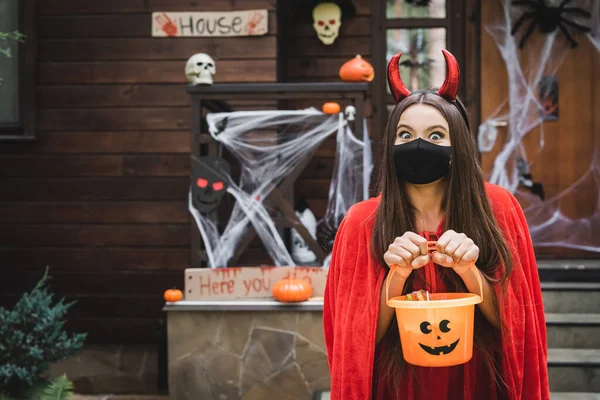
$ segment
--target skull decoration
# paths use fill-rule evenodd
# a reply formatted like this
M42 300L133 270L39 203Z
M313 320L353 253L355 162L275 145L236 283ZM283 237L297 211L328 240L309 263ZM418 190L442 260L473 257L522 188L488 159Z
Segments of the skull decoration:
M350 105L348 105L345 109L344 113L347 121L355 121L356 109L354 106Z
M332 2L325 2L317 5L313 10L313 25L318 37L325 45L329 45L333 44L339 34L339 30L341 26L341 19L342 13L340 7L336 4Z
M219 157L212 156L208 156L197 158L192 155L192 202L198 211L204 213L209 213L217 207L224 194L227 190L227 178L230 173L230 166L225 160Z
M295 229L291 229L291 238L292 242L291 255L294 261L300 265L314 262L317 258L315 254L310 250L308 245L299 233ZM306 208L303 212L295 211L301 223L305 226L309 233L314 238L316 238L317 221L310 209Z
M216 68L214 60L211 57L204 53L196 53L187 60L185 68L186 76L189 82L195 85L203 84L206 85L211 85L213 82L213 75L216 74Z

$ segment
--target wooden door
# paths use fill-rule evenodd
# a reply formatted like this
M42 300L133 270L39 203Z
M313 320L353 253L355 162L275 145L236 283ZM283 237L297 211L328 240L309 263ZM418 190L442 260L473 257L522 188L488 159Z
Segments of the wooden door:
M542 206L529 207L522 197L518 197L526 212L538 257L545 258L555 257L600 258L600 208L598 201L600 190L599 180L600 158L595 152L600 142L600 117L597 111L600 104L600 80L597 73L600 67L600 54L585 35L576 33L574 37L579 44L578 48L569 50L556 73L558 80L558 120L543 122L545 145L538 153L541 129L537 127L527 134L522 143L530 161L534 161L530 171L534 181L542 183L546 199ZM481 27L481 121L486 121L509 95L507 69L494 40L485 27L497 23L504 18L501 1L496 0L482 2ZM508 127L498 127L498 138L492 151L481 155L484 169L487 175L492 171L494 161L505 143ZM520 54L520 62L523 67L531 62L530 57L542 34L536 29ZM565 224L541 225L540 220L548 221L552 218L556 218ZM544 214L544 218L534 221L535 212ZM521 36L526 30L529 24L525 22L520 31ZM558 243L569 243L566 247Z

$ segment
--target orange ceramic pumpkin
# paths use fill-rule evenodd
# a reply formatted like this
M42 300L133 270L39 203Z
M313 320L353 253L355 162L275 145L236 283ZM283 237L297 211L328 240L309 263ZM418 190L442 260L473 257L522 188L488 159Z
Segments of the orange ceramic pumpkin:
M322 110L325 114L335 114L339 113L341 109L339 104L335 102L328 102L323 105Z
M169 289L164 292L164 299L168 302L176 302L182 300L183 296L182 292L179 290L175 288L171 289Z
M339 71L339 75L342 80L350 82L372 81L374 77L374 70L371 64L366 61L358 54L355 58L350 60L343 64Z
M284 279L279 281L273 286L272 293L275 299L281 302L300 302L308 300L312 295L312 287L307 281L300 279Z

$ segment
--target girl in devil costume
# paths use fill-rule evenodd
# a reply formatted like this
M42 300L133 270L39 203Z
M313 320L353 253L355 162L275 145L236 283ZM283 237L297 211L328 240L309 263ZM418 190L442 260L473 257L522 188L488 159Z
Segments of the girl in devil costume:
M393 399L464 399L468 400L523 399L530 400L549 399L545 318L540 285L533 248L523 212L515 198L503 188L486 183L479 165L476 144L471 132L464 107L457 98L459 70L455 57L443 50L448 73L440 90L410 92L400 79L398 62L401 54L394 56L388 66L388 82L397 104L389 118L383 142L384 152L381 169L379 197L356 204L349 210L336 235L324 298L324 327L331 378L331 398L335 400ZM390 286L390 297L422 289L432 292L469 292L483 295L483 302L476 306L473 357L467 363L450 367L418 367L404 363L394 309L387 306L383 284L391 265L399 266ZM452 323L443 325L439 323L423 331L424 335L434 330L442 349L444 332L452 330ZM436 251L428 254L427 241L437 241ZM481 274L484 293L480 293L475 274ZM469 270L470 262L475 262L476 268Z

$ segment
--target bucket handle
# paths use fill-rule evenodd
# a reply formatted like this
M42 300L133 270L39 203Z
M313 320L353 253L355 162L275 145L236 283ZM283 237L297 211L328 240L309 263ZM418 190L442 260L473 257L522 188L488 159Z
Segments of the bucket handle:
M389 300L389 287L394 274L398 270L399 266L394 263L391 267L390 272L386 280L386 303L389 307L390 298ZM480 275L477 271L473 271L476 267L475 263L472 260L469 264L469 268L468 271L472 271L475 275L479 285L480 291L480 296L482 302L483 300L483 287ZM437 241L427 241L428 249L428 253L430 254L437 249Z

